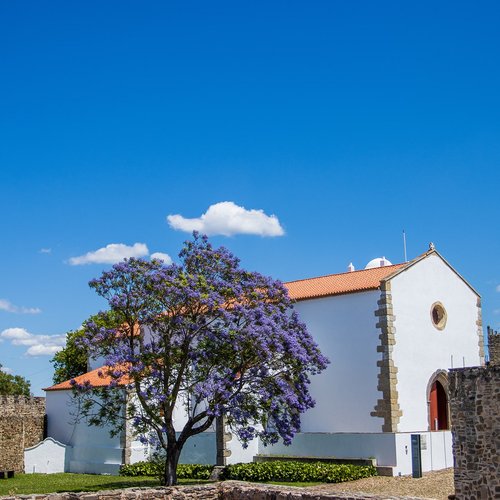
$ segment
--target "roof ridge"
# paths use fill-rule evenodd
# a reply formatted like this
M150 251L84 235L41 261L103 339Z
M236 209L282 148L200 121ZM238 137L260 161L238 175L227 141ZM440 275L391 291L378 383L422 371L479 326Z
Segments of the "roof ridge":
M399 263L397 264L393 264L385 266L376 267L368 269L361 269L352 271L348 271L340 273L334 273L306 278L282 282L286 285L287 284L313 280L314 279L318 279L344 275L351 275L355 273L365 272L369 271L373 271L375 269L387 268L403 266L408 263Z

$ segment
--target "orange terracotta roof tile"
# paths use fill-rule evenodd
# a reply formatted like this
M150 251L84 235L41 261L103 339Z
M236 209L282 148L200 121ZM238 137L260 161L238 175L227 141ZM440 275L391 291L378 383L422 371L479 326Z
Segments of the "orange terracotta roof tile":
M107 366L98 368L79 376L73 378L79 384L83 384L87 381L94 387L106 387L110 385L112 377L106 373L111 368ZM48 391L67 390L72 389L71 379L44 389L42 390ZM129 383L129 379L127 375L125 375L119 380L118 385L125 385Z
M288 282L283 284L288 290L290 298L294 300L303 300L328 296L346 294L377 289L380 285L380 281L407 264L397 264L393 265L331 275Z
M124 322L121 326L116 329L116 335L117 337L124 336L128 336L129 334L129 326L125 323ZM140 325L137 323L133 325L132 334L134 336L139 336L141 332Z

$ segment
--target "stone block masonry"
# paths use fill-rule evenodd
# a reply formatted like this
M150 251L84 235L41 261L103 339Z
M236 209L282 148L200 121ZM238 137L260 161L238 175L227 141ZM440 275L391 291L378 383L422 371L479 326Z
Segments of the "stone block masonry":
M382 358L376 362L379 368L378 383L377 390L381 392L382 397L378 401L370 416L383 418L382 432L397 432L398 426L402 412L399 405L397 388L398 376L398 369L394 364L392 353L396 340L395 317L393 313L393 307L390 281L381 281L381 299L378 301L379 309L375 311L375 316L379 318L376 327L380 329L379 337L380 343L376 350L382 353Z
M489 361L490 365L500 365L500 332L494 330L488 326L487 330L488 336Z
M455 369L450 370L449 375L450 403L453 439L453 451L455 463L454 481L456 499L479 500L488 500L500 497L500 365L492 365L486 368L482 367Z
M45 398L27 398L23 396L6 396L0 396L0 471L7 471L24 472L24 449L35 445L44 439L45 423Z
M373 500L419 500L413 497L384 496L349 493L324 493L309 491L299 488L280 486L259 485L234 481L225 482L194 486L160 487L156 488L132 488L120 490L103 491L92 493L58 493L47 495L28 495L4 497L0 497L1 500L188 500L320 500L358 500L362 499Z

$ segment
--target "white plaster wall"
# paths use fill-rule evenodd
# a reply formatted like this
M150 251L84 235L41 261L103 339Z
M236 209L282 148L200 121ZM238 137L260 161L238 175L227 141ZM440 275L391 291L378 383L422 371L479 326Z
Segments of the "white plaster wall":
M453 467L454 463L452 445L452 431L440 431L436 432L428 432L429 439L427 441L427 453L422 452L423 467L424 471L435 470L446 468Z
M173 417L173 423L176 431L181 432L188 421L189 417L182 400L179 399L176 404L174 408ZM207 406L206 402L203 402L198 405L195 414L196 415L206 410ZM215 432L215 420L214 423L209 427L208 431Z
M216 436L215 432L207 431L189 438L186 442L183 448L179 459L179 463L184 464L216 464ZM130 463L134 463L150 459L154 450L149 445L143 445L138 441L133 441L131 445L131 450ZM178 438L181 433L177 433Z
M179 459L179 463L184 464L216 464L216 436L215 432L209 432L207 431L189 438L186 442L183 448Z
M398 370L398 379L397 388L400 408L403 413L398 428L399 432L428 431L428 415L427 387L432 376L439 369L446 370L452 366L451 357L455 366L475 366L480 364L477 329L477 296L437 255L430 255L391 280L392 299L395 318L396 342L393 348L393 361ZM441 301L447 312L447 324L443 331L434 327L431 318L431 304Z
M49 436L64 444L72 446L72 455L67 472L84 473L102 473L117 474L122 461L122 449L119 435L111 438L109 434L109 427L103 427L89 426L85 419L76 420L78 415L78 408L70 390L63 391L48 391L46 395L46 406L48 426L47 431Z
M65 472L71 456L71 448L49 437L35 446L25 449L24 454L24 470L26 474L37 473L45 473L45 474Z
M250 441L248 444L247 448L244 448L242 444L238 439L234 433L232 439L226 444L226 448L231 451L230 455L226 460L227 464L245 463L252 462L254 457L258 452L259 445L259 441L257 438Z
M133 440L130 447L131 451L130 459L130 463L134 463L142 461L146 461L149 460L151 453L150 446L144 445L138 440Z
M122 458L123 454L121 444L120 436L110 437L109 432L109 427L88 426L87 421L83 420L75 425L74 432L72 439L73 452L70 467L70 472L87 473L105 473L116 474L122 462Z
M371 291L297 302L295 307L302 321L306 323L310 333L318 344L323 354L329 358L331 363L324 372L317 376L312 377L311 391L317 406L301 416L302 432L374 432L381 431L382 419L370 416L381 394L377 390L379 368L376 363L380 356L377 350L379 332L375 326L378 320L374 313L378 308L377 301L380 297L379 291Z
M295 437L291 445L287 447L281 443L271 446L265 446L260 443L258 449L259 454L266 455L297 456L295 457L342 458L350 459L357 458L375 458L379 466L396 466L397 462L395 439L395 435L390 433L299 433Z
M179 463L192 464L215 464L217 456L216 443L215 421L206 431L189 438L186 442L184 446L179 459ZM179 401L174 408L173 421L178 437L187 423L189 417L181 401ZM206 409L206 404L202 403L197 409L196 414L200 413Z
M86 419L76 422L78 411L77 401L73 398L71 389L66 391L47 391L46 396L46 401L48 428L48 435L58 441L72 447L72 454L71 459L67 461L66 471L78 473L102 473L117 474L123 458L122 453L122 445L120 436L110 437L109 433L110 427L88 426ZM215 426L209 430L188 440L185 445L181 454L180 463L195 463L214 464L216 460L216 449ZM146 460L151 450L133 437L131 445L131 463ZM175 415L175 421L176 429L181 431L187 418L182 408L176 408Z
M378 466L393 467L393 475L412 475L411 433L299 433L290 446L285 446L281 443L271 446L264 446L260 443L257 452L262 455L269 455L328 458L332 457L349 459L358 458L375 458ZM453 467L452 442L451 431L440 431L419 433L425 442L421 453L422 461L422 468L424 472Z
M424 432L418 433L421 437L422 448L421 452L422 466L422 471L426 472L448 468L453 466L452 439L451 431L438 431L436 432ZM412 475L411 433L400 433L395 434L396 440L395 444L397 456L397 464L393 471L395 475Z
M46 391L47 435L53 438L63 444L70 445L72 441L74 430L74 421L77 410L75 403L72 397L72 391Z

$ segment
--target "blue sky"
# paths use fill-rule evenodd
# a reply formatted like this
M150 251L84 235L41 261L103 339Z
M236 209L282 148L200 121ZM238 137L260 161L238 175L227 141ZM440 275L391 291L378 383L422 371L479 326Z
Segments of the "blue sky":
M164 252L175 258L188 233L170 227L167 215L197 218L222 201L262 212L249 221L254 232L279 233L277 223L284 235L233 234L212 236L213 243L227 246L242 259L243 266L286 280L344 271L351 260L360 269L372 258L383 255L395 263L403 260L402 230L406 229L409 259L425 251L430 241L482 295L484 323L500 328L499 209L500 113L500 7L498 2L343 2L339 1L209 2L1 2L0 6L0 192L1 228L0 332L8 331L0 345L0 363L31 380L35 394L51 383L50 347L61 344L60 335L79 326L83 320L105 306L86 284L110 265L101 263L72 265L70 260L113 244L132 246L140 253ZM217 217L210 227L221 230Z

